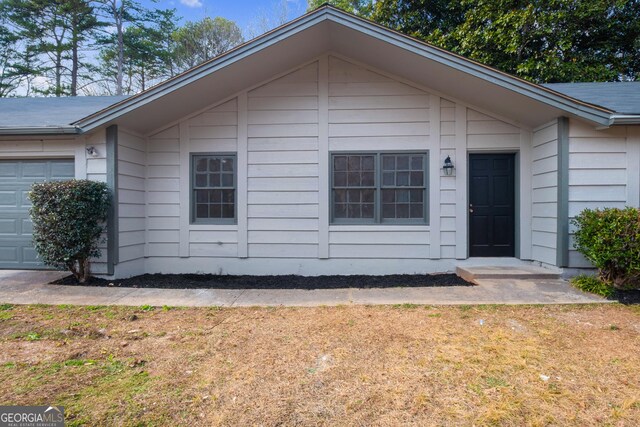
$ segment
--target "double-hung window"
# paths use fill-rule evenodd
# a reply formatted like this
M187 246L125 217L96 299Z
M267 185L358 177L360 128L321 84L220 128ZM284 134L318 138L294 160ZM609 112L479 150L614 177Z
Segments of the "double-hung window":
M428 156L426 152L418 153L383 153L332 153L332 204L332 224L370 224L374 223L417 224L428 224L428 211L427 172Z
M192 189L191 193L192 223L234 224L236 220L236 156L232 154L193 154L192 159Z

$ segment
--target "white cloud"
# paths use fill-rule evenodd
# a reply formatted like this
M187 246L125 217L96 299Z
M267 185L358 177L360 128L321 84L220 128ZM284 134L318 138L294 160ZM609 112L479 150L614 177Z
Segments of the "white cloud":
M188 7L196 8L204 6L203 5L203 3L199 0L180 0L180 2L184 5Z

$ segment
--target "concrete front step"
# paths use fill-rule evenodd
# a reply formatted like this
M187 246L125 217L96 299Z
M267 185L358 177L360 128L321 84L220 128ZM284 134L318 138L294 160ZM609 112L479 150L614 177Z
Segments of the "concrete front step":
M520 266L458 266L456 269L456 274L467 281L475 282L475 280L490 279L559 279L562 273L541 267L530 265L522 265Z

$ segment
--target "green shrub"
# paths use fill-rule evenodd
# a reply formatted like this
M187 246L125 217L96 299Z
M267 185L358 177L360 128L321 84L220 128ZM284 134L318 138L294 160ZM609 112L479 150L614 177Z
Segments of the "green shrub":
M640 210L628 207L624 209L609 208L605 209L584 209L572 222L576 227L574 247L588 259L599 271L599 276L602 281L619 289L632 289L640 287Z
M33 185L29 195L32 205L30 212L33 223L33 238L36 251L44 263L59 269L69 269L80 283L85 283L90 274L89 261L90 257L100 257L99 246L110 203L109 192L105 183L83 180L64 181L39 183Z
M615 292L615 288L605 283L596 277L592 276L583 275L579 275L571 279L571 282L574 287L583 291L599 295L607 298L612 296Z

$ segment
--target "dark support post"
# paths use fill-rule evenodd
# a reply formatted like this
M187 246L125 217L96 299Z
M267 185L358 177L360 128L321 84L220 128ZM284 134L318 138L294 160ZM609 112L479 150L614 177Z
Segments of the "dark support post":
M107 220L107 274L111 275L114 274L114 267L118 262L118 219L117 215L118 209L118 194L117 190L118 184L118 129L117 125L111 125L106 130L106 144L107 184L112 196L110 207Z
M557 189L558 193L557 202L557 267L568 267L569 261L569 211L568 207L569 191L569 119L561 116L558 120L558 136L557 140L558 146L558 176Z

